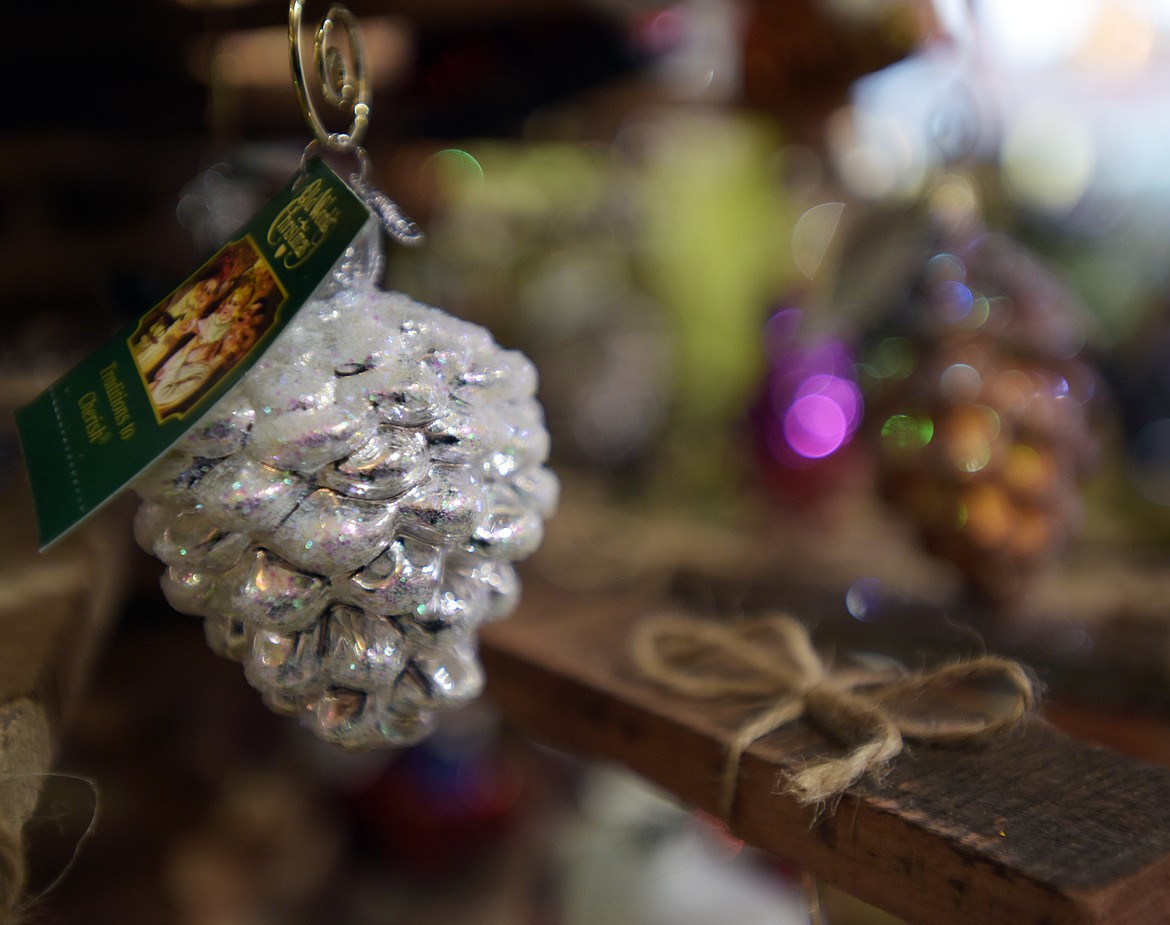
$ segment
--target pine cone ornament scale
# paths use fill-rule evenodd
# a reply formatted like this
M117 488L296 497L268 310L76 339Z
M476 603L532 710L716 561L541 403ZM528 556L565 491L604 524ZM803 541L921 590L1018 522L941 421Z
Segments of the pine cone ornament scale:
M477 697L484 682L476 651L476 628L513 610L520 590L513 563L535 552L557 500L558 481L545 464L549 447L532 364L520 353L499 348L486 330L395 293L379 290L368 267L323 283L255 366L161 459L134 484L143 499L134 524L137 542L167 564L162 587L172 607L203 618L209 644L218 653L243 663L246 678L275 710L301 716L322 739L353 747L408 744L426 735L441 712Z

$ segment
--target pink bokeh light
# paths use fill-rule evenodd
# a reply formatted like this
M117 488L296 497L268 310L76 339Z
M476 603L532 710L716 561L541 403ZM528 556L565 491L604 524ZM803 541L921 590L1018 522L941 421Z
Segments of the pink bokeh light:
M842 407L828 395L818 393L803 396L795 400L784 415L783 431L786 442L792 451L807 459L818 459L829 455L840 447L848 435L848 422Z
M864 417L864 402L851 349L843 341L832 336L801 337L802 312L794 309L781 309L770 318L764 330L764 346L770 368L765 390L756 412L760 433L771 459L790 470L803 470L836 453L849 443Z

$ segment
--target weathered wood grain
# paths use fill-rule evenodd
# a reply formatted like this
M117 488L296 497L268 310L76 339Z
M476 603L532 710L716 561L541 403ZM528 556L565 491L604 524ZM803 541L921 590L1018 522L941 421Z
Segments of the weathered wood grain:
M783 771L833 744L804 723L777 732L757 742L744 757L731 827L746 840L815 873L824 880L913 923L1075 925L1079 923L1164 923L1170 921L1170 771L1072 740L1036 720L1023 731L982 746L957 748L917 746L899 758L882 786L867 783L850 790L833 813L820 816L777 790ZM534 738L586 756L616 760L662 786L689 805L717 813L724 750L733 730L753 711L744 705L699 702L671 695L638 676L627 655L627 636L634 622L662 604L638 595L573 595L530 581L520 614L483 632L482 652L489 679L489 692L513 724Z

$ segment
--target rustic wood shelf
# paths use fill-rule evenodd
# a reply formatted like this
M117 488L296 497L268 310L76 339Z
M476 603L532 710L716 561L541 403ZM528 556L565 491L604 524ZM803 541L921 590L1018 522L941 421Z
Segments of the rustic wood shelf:
M835 746L802 722L764 737L748 750L741 765L732 829L750 843L802 867L829 883L912 923L1070 925L1119 922L1158 925L1170 922L1170 769L1136 761L1070 738L1037 719L1023 730L983 746L956 748L916 746L899 758L881 787L867 782L848 791L833 814L820 817L776 789L780 774L810 755ZM655 782L689 805L717 814L725 749L732 732L752 711L743 705L693 701L666 693L636 673L626 649L630 627L663 603L639 593L573 593L530 579L519 615L484 630L481 646L491 695L512 724L530 737L587 757L614 760Z

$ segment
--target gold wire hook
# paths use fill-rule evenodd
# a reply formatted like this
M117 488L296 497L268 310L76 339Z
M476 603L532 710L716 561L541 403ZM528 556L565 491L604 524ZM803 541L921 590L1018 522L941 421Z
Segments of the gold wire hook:
M290 0L289 17L289 46L293 81L304 116L319 144L329 150L337 152L352 152L359 148L368 126L371 105L359 27L355 16L343 5L335 3L329 7L315 34L314 43L314 61L322 97L330 104L352 112L352 124L347 132L330 132L325 126L308 90L303 67L302 42L302 28L303 0ZM353 64L352 73L346 58L332 41L335 27L338 23L344 29Z

